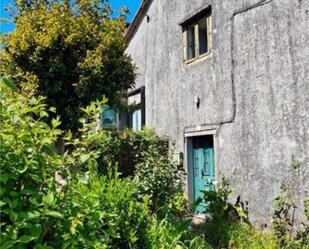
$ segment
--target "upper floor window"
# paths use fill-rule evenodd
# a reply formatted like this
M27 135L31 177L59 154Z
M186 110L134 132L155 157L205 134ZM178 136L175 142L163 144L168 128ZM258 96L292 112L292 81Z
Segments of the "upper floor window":
M184 61L188 64L198 59L207 57L210 53L211 45L211 9L207 8L193 17L186 21L182 24L183 30Z

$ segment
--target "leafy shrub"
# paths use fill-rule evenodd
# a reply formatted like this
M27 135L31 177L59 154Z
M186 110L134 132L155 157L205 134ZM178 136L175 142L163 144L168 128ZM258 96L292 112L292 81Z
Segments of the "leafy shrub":
M169 248L208 248L206 241L199 241L197 236L188 237L187 232L191 220L183 220L172 221L169 219L160 220L157 216L152 214L149 208L147 196L140 200L136 195L137 187L135 182L125 179L121 179L115 174L110 174L108 177L104 176L99 177L95 176L90 178L77 181L67 194L66 202L69 206L65 206L64 218L70 222L61 224L56 228L58 236L64 238L60 245L63 248L122 248L120 249L133 248L139 249L146 248L160 249Z
M106 174L108 170L109 164L111 161L117 163L119 171L122 175L120 176L124 177L133 176L135 173L137 165L146 161L147 161L147 155L144 153L150 149L150 148L156 152L158 156L168 156L168 141L163 137L158 136L153 130L149 129L145 129L141 131L135 131L127 130L119 132L120 131L113 131L105 132L103 136L99 138L96 142L96 148L100 153L100 157L98 158L99 168L99 174Z
M161 220L156 219L152 226L150 231L152 244L152 248L157 249L168 249L172 248L183 249L211 249L210 245L206 242L202 236L198 236L187 230L191 222L190 220L186 220L180 221L179 220L171 222L169 219L165 219Z
M57 228L57 232L63 239L62 248L150 248L150 242L147 237L147 229L152 222L152 218L149 214L147 199L142 202L137 201L135 196L136 188L134 183L128 180L122 180L115 176L108 177L104 176L98 177L89 177L89 180L80 180L73 184L69 192L67 192L65 209L63 214L68 223L61 223Z
M91 150L96 150L99 154L97 160L99 174L104 175L108 173L110 162L117 164L122 177L134 177L137 184L138 191L138 195L141 199L147 194L150 198L150 203L151 209L155 212L160 208L166 207L170 208L175 207L176 203L185 204L183 192L183 177L180 165L169 156L169 151L168 140L163 137L158 136L152 129L145 129L141 131L134 131L126 130L122 132L116 131L108 131L96 134L95 138L91 142ZM178 206L177 210L183 209Z
M304 206L305 216L307 217L307 221L302 222L301 226L296 227L294 217L294 213L297 207L294 195L286 189L285 185L282 185L280 195L276 199L274 205L275 208L272 219L272 224L273 230L282 248L289 249L296 249L309 248L309 228L308 205L308 201L304 201Z
M54 150L53 145L62 132L56 128L59 124L59 120L53 119L51 128L43 121L48 115L43 102L44 98L34 98L28 99L2 86L0 97L0 109L1 127L0 132L1 150L0 157L1 165L0 169L1 219L1 248L27 248L27 246L40 245L44 243L48 238L51 232L51 227L62 219L63 196L56 190L59 186L55 180L55 171L64 172L63 160Z
M302 222L302 229L299 230L296 236L296 241L298 245L303 248L309 249L309 200L305 200L304 205L304 212L307 219L305 222Z
M235 204L229 203L229 198L233 191L230 187L229 180L223 176L219 183L216 187L216 191L208 190L203 191L204 195L204 200L206 207L205 214L214 222L222 220L243 221L249 224L248 211L246 208L244 203L240 201L240 196L239 195Z
M206 206L205 214L207 219L204 228L205 237L209 244L213 246L213 248L236 248L234 249L248 248L252 249L265 248L274 249L279 248L276 238L270 233L261 231L255 228L249 223L248 212L245 204L238 197L235 204L231 203L229 199L233 191L230 187L229 180L223 176L216 187L216 191L204 191L204 202Z
M0 131L1 147L1 166L0 170L1 198L1 248L33 248L37 249L70 248L171 248L171 240L175 248L204 248L201 238L193 236L189 238L186 234L189 222L173 222L169 219L161 221L151 211L149 207L149 198L148 194L142 195L136 181L119 178L111 160L109 175L98 175L98 159L101 154L95 144L105 138L104 131L95 132L94 116L102 103L93 103L83 111L89 116L80 120L83 126L80 130L81 138L72 138L70 131L65 135L65 139L70 147L63 155L59 155L53 146L62 132L56 128L59 124L59 120L54 120L52 128L42 120L48 115L42 98L37 99L33 98L29 99L7 89L1 89L1 96L0 101L2 126ZM166 162L166 167L170 164Z
M294 177L296 177L295 172L299 170L303 165L299 162L294 160L290 168L293 170L293 175L288 177L285 181L285 183L281 185L281 189L280 193L276 198L274 204L274 210L272 218L272 224L273 230L279 242L281 247L287 249L294 249L309 248L309 216L308 212L309 208L309 204L307 200L304 203L304 214L306 218L307 216L307 221L305 221L300 224L296 224L295 219L295 212L298 207L296 195L294 194L295 184Z
M148 149L142 152L142 156L145 160L136 165L135 180L138 186L138 195L141 196L147 195L150 196L150 204L152 209L156 212L160 209L173 206L174 201L176 201L176 197L180 198L183 197L183 184L184 180L180 165L169 156L160 154L156 147L149 146Z
M296 207L295 198L293 194L288 191L286 186L282 184L280 195L275 199L274 208L275 208L272 219L272 225L274 232L279 240L281 245L282 246L286 246L288 242L288 240L291 240L294 226L294 221L293 214L295 211Z

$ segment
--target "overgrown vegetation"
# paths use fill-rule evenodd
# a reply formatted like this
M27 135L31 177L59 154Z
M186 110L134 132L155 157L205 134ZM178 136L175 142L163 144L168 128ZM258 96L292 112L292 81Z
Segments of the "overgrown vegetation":
M229 180L223 176L216 187L216 191L204 191L204 201L206 204L205 214L207 218L206 224L203 225L202 229L209 244L214 248L231 248L235 249L250 248L254 249L265 248L273 249L280 248L276 238L272 233L259 230L250 224L248 214L248 210L245 203L241 201L239 195L235 204L230 202L230 197L233 191L230 187Z
M73 137L71 132L59 130L60 119L52 119L51 124L45 122L50 112L55 112L54 108L47 109L44 97L27 97L20 93L11 81L4 79L1 86L0 107L1 128L0 133L1 148L0 155L1 165L0 170L1 248L33 248L37 249L70 248L175 249L208 249L223 248L240 249L244 248L261 249L308 249L308 242L309 200L304 203L305 215L308 219L297 229L293 223L293 211L296 205L295 198L288 185L283 185L281 193L276 200L273 218L273 231L261 231L250 224L246 204L238 197L235 204L230 202L232 190L227 179L223 177L216 187L216 191L204 191L205 213L207 220L197 229L187 215L187 205L183 195L183 176L178 164L169 156L167 140L160 137L150 130L139 132L126 131L122 133L111 131L98 130L96 117L107 100L93 102L83 110L85 116L80 118L81 126L79 130L80 138ZM67 149L63 155L54 147L60 135L65 139ZM130 163L130 170L125 169L126 163Z
M99 174L106 174L108 166L111 161L117 162L119 171L122 177L132 176L136 170L137 164L146 162L148 158L147 154L149 150L157 152L153 155L157 158L161 156L168 157L168 148L169 150L168 140L163 137L158 136L153 130L144 128L144 130L136 132L128 129L124 131L111 130L103 136L97 136L97 140L93 142L93 147L100 152L100 156L98 160L99 166Z
M261 248L278 249L305 249L309 248L309 238L308 234L309 229L308 208L308 200L304 204L304 208L307 221L302 224L302 227L295 227L294 212L296 207L295 196L288 191L286 187L282 187L282 191L275 201L275 208L273 216L273 231L262 231L255 227L250 223L246 203L241 201L240 196L238 196L235 204L230 202L230 196L233 192L229 185L229 181L223 176L219 183L216 187L216 191L204 191L204 202L206 206L205 214L207 218L206 224L203 224L199 230L202 230L208 243L214 248L248 248L257 249Z
M26 97L13 90L2 86L0 102L2 128L0 132L1 146L0 158L1 162L0 174L1 192L1 248L125 248L206 248L207 244L202 238L190 234L187 230L190 223L180 218L172 220L170 216L160 218L154 213L150 202L153 197L150 193L140 193L139 185L143 179L119 178L116 162L111 161L109 165L108 174L99 174L99 165L98 160L102 152L93 145L107 135L103 130L95 132L95 117L103 102L97 102L84 109L87 117L80 120L83 124L80 130L81 138L73 138L69 131L64 135L70 149L62 155L58 154L54 146L57 139L63 132L57 128L60 124L59 120L53 118L51 127L43 121L48 114L44 102L44 98ZM169 206L173 198L162 198L161 206ZM172 175L167 173L167 177L173 183ZM8 85L13 85L10 81L6 81Z
M293 177L288 177L281 186L281 190L279 196L275 199L274 206L274 211L272 219L272 227L275 234L282 248L290 249L294 249L309 248L309 215L308 211L309 205L309 200L305 200L303 204L304 215L306 218L301 224L297 224L295 220L296 211L299 208L296 196L294 192L295 186L294 188L295 183L293 178L297 176L295 174L302 166L301 162L295 161L291 164L291 169L293 173Z

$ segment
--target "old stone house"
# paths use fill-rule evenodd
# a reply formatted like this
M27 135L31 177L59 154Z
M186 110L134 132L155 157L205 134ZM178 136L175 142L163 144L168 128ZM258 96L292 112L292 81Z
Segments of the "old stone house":
M242 200L247 201L252 222L264 223L269 221L273 201L279 193L281 184L293 176L295 189L300 204L309 194L309 0L144 0L126 35L128 42L127 53L131 55L138 68L138 74L135 90L130 92L128 102L140 105L139 109L132 114L130 123L134 129L139 129L144 125L150 127L176 141L176 151L183 156L183 162L187 174L186 191L190 200L194 201L200 194L200 189L210 187L220 176L220 172L230 179L235 195L240 195ZM290 166L294 162L300 162L303 167L293 172Z

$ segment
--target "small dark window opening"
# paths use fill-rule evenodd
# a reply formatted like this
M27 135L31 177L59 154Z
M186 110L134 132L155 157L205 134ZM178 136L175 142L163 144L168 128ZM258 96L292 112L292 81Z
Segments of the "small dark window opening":
M198 28L199 32L198 31L199 37L199 54L202 55L206 53L207 53L208 49L208 38L207 27L207 23L206 18L202 18L199 22L198 24Z
M195 30L194 26L187 28L187 58L190 59L194 58L195 56Z

